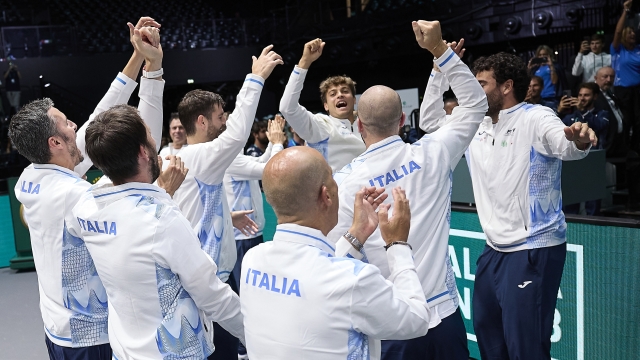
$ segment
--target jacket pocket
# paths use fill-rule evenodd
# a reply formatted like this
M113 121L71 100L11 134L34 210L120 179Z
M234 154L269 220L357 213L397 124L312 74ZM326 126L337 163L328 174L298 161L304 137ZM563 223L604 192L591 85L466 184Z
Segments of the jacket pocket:
M516 204L521 220L522 225L523 225L525 230L528 230L527 225L526 217L520 200L518 196L514 196Z

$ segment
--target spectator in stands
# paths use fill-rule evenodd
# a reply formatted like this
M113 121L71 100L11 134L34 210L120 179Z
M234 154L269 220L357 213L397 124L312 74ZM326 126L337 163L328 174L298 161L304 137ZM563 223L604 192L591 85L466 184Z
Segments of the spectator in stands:
M453 97L449 97L449 98L444 99L444 108L446 115L451 115L454 108L458 106L459 106L457 98Z
M628 130L628 126L624 122L624 118L620 106L618 98L613 93L612 89L615 76L615 72L612 67L607 66L599 69L594 77L595 83L600 89L595 101L595 107L605 110L609 113L609 128L607 132L607 137L605 141L605 149L607 149L607 157L616 157L625 156L627 151L627 146L624 134Z
M578 97L572 103L572 107L575 108L573 112L563 117L562 120L565 125L570 126L576 122L587 123L594 131L599 140L598 145L593 149L601 149L605 148L610 115L607 111L595 106L595 101L599 93L599 88L597 84L593 83L582 83L579 87Z
M176 111L171 114L171 120L169 126L169 134L172 141L165 147L160 151L159 155L164 158L168 155L177 155L183 147L187 145L186 133L180 121L179 115Z
M20 85L21 75L19 71L17 66L14 62L9 62L9 67L4 74L5 86L7 96L10 106L14 110L9 109L9 114L17 112L20 108L20 103L21 89Z
M254 139L254 143L247 148L245 154L250 156L259 157L263 155L269 143L269 140L266 133L268 126L268 121L264 120L255 121L252 126L251 133Z
M544 81L541 77L533 75L531 78L528 89L527 94L524 101L533 104L541 104L542 100L541 94L544 85Z
M582 82L594 82L594 76L599 69L611 65L611 55L604 52L602 52L604 45L604 36L595 33L590 39L591 40L586 39L582 41L580 51L577 55L572 70L572 76L582 76Z
M629 26L625 27L625 22L627 15L631 10L632 0L628 0L624 2L624 10L617 24L613 41L611 45L612 66L615 71L616 76L614 82L616 96L620 99L621 109L624 116L624 120L631 130L633 134L631 139L627 142L632 150L640 151L640 47L636 43L636 35L634 29ZM625 130L625 136L629 136Z
M542 99L541 104L554 109L558 106L558 100L564 89L568 88L566 77L562 66L555 62L555 53L548 45L540 45L536 51L535 57L530 60L528 66L530 75L540 76L543 80L543 88L541 94Z

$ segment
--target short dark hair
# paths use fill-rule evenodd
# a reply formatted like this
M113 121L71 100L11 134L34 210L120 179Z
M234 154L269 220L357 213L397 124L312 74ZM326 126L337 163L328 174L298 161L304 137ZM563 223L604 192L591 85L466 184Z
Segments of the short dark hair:
M49 148L48 139L53 136L58 135L58 132L55 119L49 116L48 112L54 105L53 101L47 97L42 99L35 100L22 107L12 118L9 127L9 136L13 144L19 152L32 163L41 164L47 164L51 159L52 155Z
M340 76L332 76L322 81L319 87L321 98L323 105L326 101L326 97L327 93L330 88L335 86L346 85L351 91L354 98L356 94L356 87L355 89L356 82L346 75Z
M173 119L178 119L179 121L180 117L178 112L172 112L170 116L170 121L175 120Z
M86 152L94 164L116 184L121 184L138 173L138 156L141 146L151 148L147 135L147 129L137 109L128 105L117 105L96 116L88 126L86 132Z
M268 126L268 121L264 120L260 120L258 121L254 121L253 125L252 126L251 133L254 134L259 133L262 129L267 130Z
M196 89L187 93L180 102L178 106L178 114L187 136L195 135L196 131L195 123L199 115L203 115L208 119L217 106L224 107L225 103L220 95L212 92Z
M603 43L604 43L604 36L599 34L595 34L593 35L592 35L590 40L593 41L599 41Z
M539 76L533 75L532 77L531 75L531 80L535 80L540 86L544 86L544 80L543 78Z
M597 95L598 94L600 90L599 86L595 83L587 82L583 83L581 83L578 88L578 92L583 88L589 89L591 90L593 95Z
M530 82L530 78L527 72L527 67L522 59L514 55L503 52L486 57L482 57L476 60L473 65L473 71L474 75L483 71L493 71L493 75L498 85L504 84L509 79L513 80L514 92L514 97L518 102L522 102L526 96Z

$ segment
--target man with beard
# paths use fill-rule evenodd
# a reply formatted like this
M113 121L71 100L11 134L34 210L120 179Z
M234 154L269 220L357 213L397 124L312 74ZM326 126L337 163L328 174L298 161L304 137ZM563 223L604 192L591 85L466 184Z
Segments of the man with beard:
M186 134L179 117L177 112L171 113L171 120L169 126L169 134L172 141L160 151L159 155L164 159L169 155L178 155L179 153L186 144Z
M334 172L339 170L365 151L365 146L358 130L358 121L354 113L355 101L355 82L347 76L333 76L326 79L320 84L321 99L325 110L328 114L314 114L308 111L298 103L308 69L322 54L325 44L321 39L315 39L305 44L303 54L298 64L295 66L280 102L280 111L284 117L296 131L299 136L307 141L307 145L319 151L327 161Z
M268 126L268 122L264 120L254 122L252 126L251 133L254 139L254 143L248 147L245 153L250 156L255 157L259 157L263 155L266 149L269 144L269 140L266 133Z
M174 200L197 234L202 248L216 263L218 276L223 282L234 283L228 279L236 262L237 252L232 219L223 184L224 173L244 147L254 118L265 79L270 75L275 66L282 63L281 57L271 50L273 45L264 48L259 58L253 57L252 73L247 75L244 84L237 97L235 109L229 116L228 122L224 114L224 101L218 94L201 90L194 90L187 93L178 105L178 112L186 133L188 146L181 151L180 156L190 171L181 187L175 193ZM214 328L216 352L211 358L237 360L238 343L236 338L228 335L217 323Z
M109 299L109 336L114 359L151 359L182 358L203 359L211 354L214 349L209 339L206 318L218 321L236 336L243 338L242 318L238 296L216 276L216 267L211 258L201 250L197 236L169 195L162 189L152 184L160 173L156 143L137 111L128 105L118 105L102 113L88 126L86 136L88 156L114 183L94 186L84 193L72 211L75 220L71 225L71 232L81 236L94 260L96 270L100 275Z
M562 161L583 159L591 146L596 146L598 140L593 130L578 121L567 128L550 108L524 103L530 79L524 62L516 56L502 53L476 60L473 71L487 95L489 109L466 153L480 222L487 239L487 244L477 263L473 303L473 320L482 359L550 359L552 325L556 301L566 255L566 224L562 208L560 180ZM421 117L421 127L431 131L448 122L445 115L430 112Z
M25 217L28 222L34 260L38 274L40 304L50 359L112 359L107 328L107 296L83 241L69 231L70 224L77 222L70 210L91 185L81 178L93 163L85 154L85 131L96 115L114 105L126 103L137 84L135 80L144 60L149 72L161 70L162 50L153 46L160 43L157 29L144 26L160 26L152 18L142 17L131 34L131 40L136 50L123 71L119 73L87 122L76 134L76 125L54 106L53 102L47 98L31 102L22 108L12 119L9 131L10 138L20 153L32 162L22 173L15 189L17 199L24 205ZM164 83L161 77L147 78L142 77L141 81L139 109L142 117L155 129L154 133L159 137L162 120L162 94ZM178 186L174 184L167 187L168 191L173 191Z
M597 137L600 141L595 149L602 149L607 146L606 142L610 116L607 111L595 106L595 101L598 97L599 89L598 85L594 83L582 83L579 87L578 98L572 103L576 110L572 113L565 116L562 120L565 125L570 126L574 123L578 122L583 123L587 123L590 128L594 130Z

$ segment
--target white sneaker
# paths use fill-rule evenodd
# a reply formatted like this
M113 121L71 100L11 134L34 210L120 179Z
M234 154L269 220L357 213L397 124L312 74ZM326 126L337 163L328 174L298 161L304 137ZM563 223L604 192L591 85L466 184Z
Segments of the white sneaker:
M245 355L238 354L238 360L247 360L249 359L248 354L243 354Z

